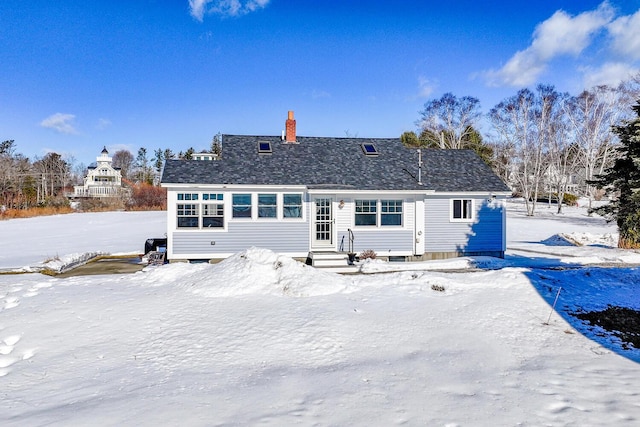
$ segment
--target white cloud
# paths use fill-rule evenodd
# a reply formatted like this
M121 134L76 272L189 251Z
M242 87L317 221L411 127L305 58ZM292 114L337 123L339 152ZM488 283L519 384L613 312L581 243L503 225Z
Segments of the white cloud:
M44 119L40 124L41 127L49 128L61 133L68 134L77 134L78 132L74 125L75 115L71 114L56 113Z
M313 89L311 93L312 100L313 99L318 99L327 98L331 98L331 94L329 92L322 90Z
M640 70L628 64L619 62L607 63L597 69L588 68L583 70L584 76L583 80L585 88L590 88L601 85L607 85L612 87L616 87L623 81L627 80L638 73Z
M224 16L239 16L247 14L263 8L267 6L270 0L248 0L244 1L238 0L189 0L190 14L199 21L203 21L204 15L207 14L216 14Z
M635 14L627 16L623 16L617 19L608 26L609 33L612 38L612 48L618 53L635 60L640 59L640 9Z
M613 18L613 8L605 1L594 11L584 12L573 18L563 11L558 11L550 18L539 25L534 32L534 40L530 48L543 60L547 60L559 55L566 54L578 55L588 46L594 33L609 23Z
M590 43L593 35L610 23L614 15L612 7L605 1L595 10L581 13L573 17L561 10L556 11L551 17L538 25L533 34L533 41L529 47L517 52L500 70L491 70L485 73L489 85L506 85L520 87L535 83L540 75L545 71L548 63L556 57L563 55L579 55Z
M430 80L423 76L418 76L418 98L427 98L433 93L435 86L434 82L430 81Z
M112 123L109 119L101 118L100 118L96 127L99 130L104 130L109 127L110 127Z
M190 10L191 15L198 20L203 21L204 11L206 4L210 2L210 0L189 0L189 4Z

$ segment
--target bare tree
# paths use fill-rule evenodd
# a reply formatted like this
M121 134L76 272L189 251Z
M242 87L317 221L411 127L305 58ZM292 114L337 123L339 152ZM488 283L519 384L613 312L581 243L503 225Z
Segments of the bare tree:
M126 150L119 150L114 153L112 160L112 166L115 168L120 168L121 174L123 178L129 178L129 174L133 167L134 163L134 156L130 151Z
M14 160L12 155L14 148L14 140L8 140L0 143L0 204L5 210L7 206L11 206L10 200L13 193L15 192L13 188L14 184Z
M42 201L59 196L64 189L69 177L70 166L59 154L51 152L46 155L41 159L34 162L34 166L40 177L39 200Z
M3 209L10 208L27 208L36 204L36 198L35 179L33 175L33 169L29 159L20 154L15 153L15 140L8 140L0 143L0 205Z
M612 125L619 121L622 110L618 104L619 92L607 86L599 86L589 90L585 90L579 95L571 99L565 107L571 130L572 137L580 152L580 158L585 185L583 192L589 198L589 208L596 195L597 188L588 183L597 175L602 174L610 160L612 146L615 141L615 136L612 132Z
M491 109L489 115L492 125L498 136L498 140L501 145L511 147L512 163L511 177L524 198L528 216L533 216L535 210L537 195L543 167L543 150L539 143L535 130L535 94L528 89L522 89L516 95L501 102L495 107Z
M493 128L497 133L496 143L498 147L498 152L507 163L508 171L504 172L521 193L524 198L528 216L533 216L544 185L552 192L558 193L558 211L561 212L561 205L573 167L575 156L568 141L568 130L564 107L568 94L558 93L552 85L537 85L535 92L528 89L522 89L515 96L508 98L500 103L490 111L489 116Z
M622 82L618 87L619 92L621 93L624 101L628 108L626 112L625 111L625 116L629 118L634 116L633 105L640 100L640 71L635 74L627 80Z
M565 194L569 191L569 185L574 183L579 156L577 146L570 137L570 127L566 113L566 104L570 98L569 93L559 93L551 86L541 86L539 90L541 111L547 111L542 113L545 118L538 121L538 132L542 137L540 143L546 148L547 156L546 171L544 175L545 184L549 193L549 203L551 203L553 192L557 198L557 213L561 213Z
M481 116L479 99L468 96L458 98L451 93L446 93L441 98L428 101L424 106L418 125L421 130L421 136L425 137L428 136L434 139L439 148L444 148L457 149L466 148L464 144L469 138Z

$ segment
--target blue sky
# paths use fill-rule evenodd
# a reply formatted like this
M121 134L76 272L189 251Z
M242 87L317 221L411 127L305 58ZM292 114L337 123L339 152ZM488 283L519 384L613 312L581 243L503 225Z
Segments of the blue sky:
M547 82L574 94L600 83L614 84L640 70L640 0L495 1L459 1L161 0L66 0L48 1L1 0L0 5L0 140L15 139L16 151L32 158L54 151L89 165L105 145L109 150L128 149L135 155L139 147L179 150L208 148L215 133L280 135L289 109L295 111L299 136L327 136L394 137L414 128L424 103L447 92L478 97L485 111L521 88Z

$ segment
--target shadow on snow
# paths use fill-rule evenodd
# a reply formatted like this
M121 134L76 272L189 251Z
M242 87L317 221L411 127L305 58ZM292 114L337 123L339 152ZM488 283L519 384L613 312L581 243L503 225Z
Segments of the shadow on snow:
M640 285L640 267L618 267L614 268L592 267L565 262L544 252L544 247L572 245L559 237L553 237L540 242L530 242L541 244L540 256L505 255L505 265L516 265L530 269L525 274L532 285L544 300L552 307L559 289L562 288L554 311L578 332L603 347L635 362L640 363ZM469 225L466 243L457 247L458 252L470 254L494 251L501 246L504 235L497 236L494 229L502 219L502 210L487 199L479 209L475 223ZM593 219L556 216L561 222L583 225L592 223ZM612 313L628 317L621 319L610 319Z
M552 307L559 289L561 289L554 313L560 316L578 332L607 349L640 364L640 349L629 342L629 336L636 342L640 337L640 329L638 329L638 317L640 313L640 268L610 268L581 266L577 268L533 269L525 273L531 284L545 301ZM626 313L627 319L611 319L611 312ZM577 316L603 319L602 323L581 319ZM589 312L591 316L584 316Z

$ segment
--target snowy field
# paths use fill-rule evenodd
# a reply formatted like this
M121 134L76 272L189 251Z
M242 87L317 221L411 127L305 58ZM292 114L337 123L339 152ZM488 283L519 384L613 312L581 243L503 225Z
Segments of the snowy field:
M640 426L640 350L625 345L614 335L579 320L571 313L604 309L611 305L640 309L640 253L615 249L615 226L574 207L557 216L544 205L536 217L527 219L521 204L508 204L508 253L504 260L481 258L419 263L363 263L360 275L339 275L305 266L266 250L251 248L217 265L177 264L149 268L135 274L55 278L36 273L0 275L0 426L75 425L107 426L140 425L220 426L243 425L282 426L296 425L333 426L570 426ZM115 212L0 221L0 271L33 271L45 265L71 261L89 253L140 253L146 237L163 237L166 213ZM550 309L561 287L556 312Z

